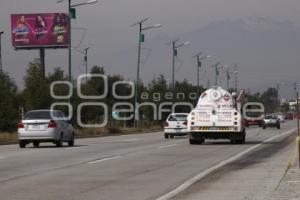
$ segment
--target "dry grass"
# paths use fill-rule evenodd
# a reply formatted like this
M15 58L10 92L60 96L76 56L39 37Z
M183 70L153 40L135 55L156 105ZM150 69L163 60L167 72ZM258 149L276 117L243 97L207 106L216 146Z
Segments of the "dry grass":
M3 132L5 133L0 133L0 144L8 144L15 143L17 140L17 134L15 133L11 133Z
M164 130L159 126L153 126L149 128L123 128L119 127L101 128L95 128L77 129L75 131L77 139L78 138L97 137L101 137L115 135L125 135L132 134L141 133L158 132Z
M158 126L150 126L152 127L144 128L124 128L119 127L99 128L94 128L76 129L75 132L76 138L85 138L98 137L102 137L114 135L124 135L141 133L158 132L163 130L162 127ZM0 145L8 144L12 144L17 142L17 133L14 133L0 132Z

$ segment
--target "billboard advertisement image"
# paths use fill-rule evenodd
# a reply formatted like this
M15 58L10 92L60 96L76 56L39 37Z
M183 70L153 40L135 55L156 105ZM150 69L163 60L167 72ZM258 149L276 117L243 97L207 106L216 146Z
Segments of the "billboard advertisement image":
M12 14L11 17L12 43L13 47L18 48L67 48L69 43L69 22L70 22L68 14L64 13L44 13L40 14Z

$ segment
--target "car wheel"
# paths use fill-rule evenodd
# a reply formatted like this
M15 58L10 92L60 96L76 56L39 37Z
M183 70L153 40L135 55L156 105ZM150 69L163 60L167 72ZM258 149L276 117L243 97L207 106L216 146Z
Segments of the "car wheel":
M56 146L58 147L62 147L63 145L63 134L61 134L59 139L60 140L56 141Z
M75 146L74 145L74 133L72 133L72 138L68 141L68 145L71 147Z
M281 128L279 124L277 127L277 129L280 129Z
M169 139L169 135L168 134L164 134L165 139Z
M19 147L21 148L25 148L26 146L26 142L21 140L20 142L19 140Z
M35 148L39 147L39 145L40 143L36 141L35 142L34 140L33 145Z
M174 138L174 135L172 135L168 136L172 139Z
M266 126L261 127L264 129L266 129Z

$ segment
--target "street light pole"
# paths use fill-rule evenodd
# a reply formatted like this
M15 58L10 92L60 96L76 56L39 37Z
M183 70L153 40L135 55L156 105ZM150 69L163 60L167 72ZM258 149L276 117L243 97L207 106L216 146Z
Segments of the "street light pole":
M86 82L87 84L87 80L88 68L88 59L87 61L88 57L88 51L90 47L88 47L84 49L85 57L84 58L85 62L85 66L86 78Z
M201 52L197 54L192 58L196 58L197 62L197 94L199 97L200 93L199 95L200 91L200 70L202 66L202 61L206 59L211 57L210 55L202 57L200 57L202 54L202 52Z
M68 65L69 77L69 81L72 85L72 40L71 36L72 36L71 32L72 28L72 20L73 16L74 18L76 17L72 15L74 14L75 16L75 11L74 7L76 7L84 5L93 4L98 2L98 0L89 0L86 2L73 5L71 4L71 0L68 0L68 7L69 25L69 29L68 27L69 34L68 32L69 37L68 54ZM58 0L57 3L60 3L64 1L65 0Z
M134 107L134 128L138 127L137 126L137 122L136 117L137 111L136 106L137 108L139 89L139 82L140 66L141 60L140 62L141 54L141 43L144 42L145 38L142 32L146 30L157 28L162 26L161 24L157 24L152 26L146 27L144 29L143 24L143 23L147 21L150 18L146 18L138 22L131 25L131 27L136 26L138 25L139 27L138 47L138 51L137 68L136 80L135 89Z
M189 44L189 42L186 42L188 41L182 43L178 45L175 44L180 40L178 39L172 41L166 44L169 44L167 45L172 44L172 92L174 95L175 89L175 57L177 57L178 51L179 48Z
M72 20L70 19L72 19L71 12L71 0L68 0L68 7L69 23L69 38L68 55L68 65L69 81L71 85L72 83L72 68L71 70L72 62L72 46L71 29Z
M0 73L3 69L2 62L2 47L1 49L2 44L1 41L2 35L4 32L5 31L1 31L0 34Z
M211 66L211 67L215 68L215 86L219 85L218 84L219 69L219 67L220 63L217 63Z

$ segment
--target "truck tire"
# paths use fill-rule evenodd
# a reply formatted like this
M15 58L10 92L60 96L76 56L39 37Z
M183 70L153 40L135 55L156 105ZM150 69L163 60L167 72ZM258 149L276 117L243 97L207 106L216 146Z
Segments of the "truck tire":
M197 141L193 139L189 139L189 141L190 145L194 145L197 144Z
M37 148L38 148L40 143L38 141L34 141L33 144L34 147Z
M202 138L198 140L197 139L197 144L202 144L206 141L204 140L206 139Z
M165 139L169 139L169 135L165 133L164 135Z

